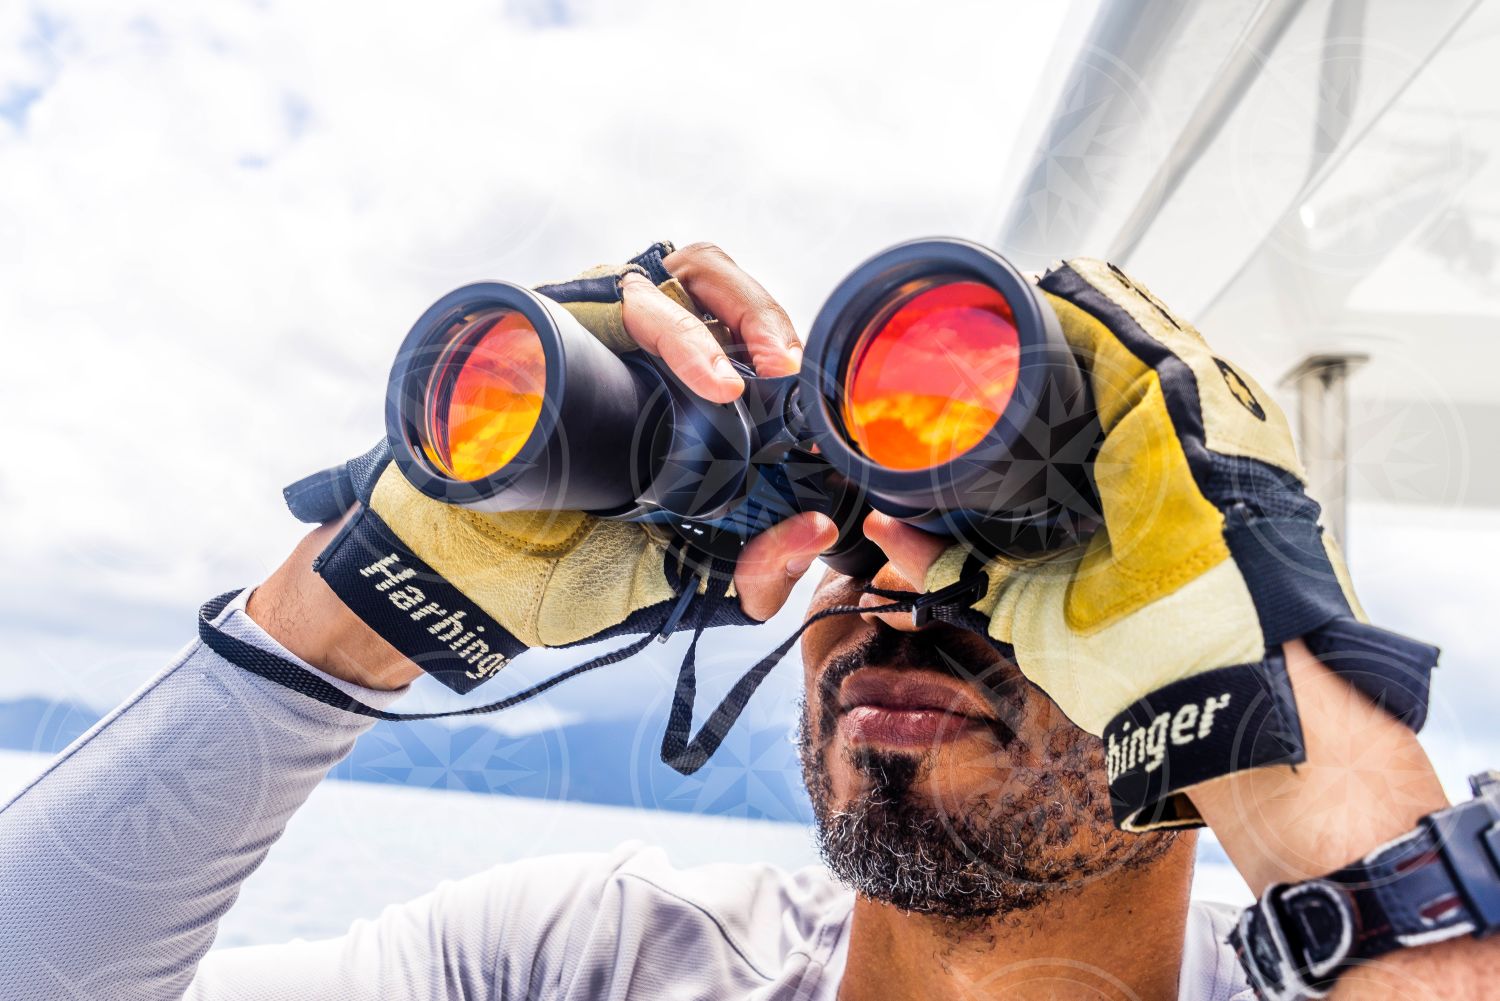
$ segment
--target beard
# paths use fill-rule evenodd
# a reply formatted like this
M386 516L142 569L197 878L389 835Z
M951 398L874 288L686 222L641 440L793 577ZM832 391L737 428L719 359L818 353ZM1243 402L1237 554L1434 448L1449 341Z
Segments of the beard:
M862 896L912 912L952 919L989 919L1025 911L1107 873L1144 867L1162 856L1176 838L1171 834L1129 835L1114 828L1100 741L1065 722L1043 734L1029 733L1021 725L1024 699L1044 697L1029 691L1013 671L989 670L973 675L958 668L967 640L940 629L911 634L880 628L860 647L830 660L817 684L816 708L804 701L798 751L813 807L820 855L833 875ZM944 809L931 778L939 751L916 753L846 748L845 759L860 780L858 792L836 803L826 757L837 724L838 688L849 674L866 664L906 664L950 671L974 684L996 708L1001 718L992 729L1008 764L1038 753L1040 764L1026 770L1025 781L1008 781L966 798L957 808Z

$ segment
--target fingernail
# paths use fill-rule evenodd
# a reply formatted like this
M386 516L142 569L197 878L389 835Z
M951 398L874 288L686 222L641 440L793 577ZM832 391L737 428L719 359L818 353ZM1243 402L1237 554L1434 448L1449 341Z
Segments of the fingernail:
M731 380L738 383L743 381L727 356L721 354L715 358L712 367L715 375L722 380Z
M807 571L816 557L813 555L800 555L789 559L786 565L786 573L792 577L799 577Z

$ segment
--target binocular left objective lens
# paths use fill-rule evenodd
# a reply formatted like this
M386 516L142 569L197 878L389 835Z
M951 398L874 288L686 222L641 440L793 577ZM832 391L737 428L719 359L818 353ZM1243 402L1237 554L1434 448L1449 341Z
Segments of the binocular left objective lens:
M537 510L615 511L633 505L648 479L659 445L646 429L659 426L665 406L657 381L642 377L588 332L563 307L523 287L503 282L484 282L455 289L428 309L412 328L398 353L387 388L386 425L394 459L410 484L437 500L482 511Z
M515 457L535 427L542 410L545 389L546 357L536 330L523 314L503 307L492 307L463 318L450 332L431 368L421 426L421 448L433 465L456 480L471 482L495 474Z

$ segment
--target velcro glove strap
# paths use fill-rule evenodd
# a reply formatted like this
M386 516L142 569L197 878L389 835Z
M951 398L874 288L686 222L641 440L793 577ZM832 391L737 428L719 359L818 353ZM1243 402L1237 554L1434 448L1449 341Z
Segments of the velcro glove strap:
M666 268L664 258L675 250L670 242L661 240L622 266L601 265L590 269L567 281L537 286L534 291L562 305L603 343L617 353L626 353L639 348L624 327L622 308L623 296L621 282L625 274L632 272L644 275L666 295L689 312L703 318L710 331L725 344L729 338L729 332L718 320L702 312L682 285Z
M283 495L289 510L299 521L312 524L321 524L341 518L357 502L368 503L376 480L391 461L389 441L383 438L366 453L345 463L310 475L284 488Z
M985 631L1080 726L1104 738L1117 823L1128 829L1194 825L1200 820L1181 790L1236 770L1304 760L1300 725L1280 646L1301 637L1324 663L1413 729L1423 723L1436 648L1377 629L1366 622L1336 546L1319 525L1319 507L1306 493L1285 416L1249 376L1212 352L1200 333L1123 272L1103 262L1079 259L1055 267L1038 281L1087 373L1104 435L1094 469L1106 527L1079 550L1030 561L996 560L986 567L991 587L974 608L985 619ZM924 585L932 591L958 580L965 554L955 548L935 562Z

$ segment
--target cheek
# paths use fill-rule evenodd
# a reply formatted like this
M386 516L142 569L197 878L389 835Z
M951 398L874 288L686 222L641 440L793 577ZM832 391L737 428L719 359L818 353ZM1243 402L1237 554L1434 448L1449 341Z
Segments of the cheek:
M823 750L825 766L835 802L846 801L860 791L864 781L862 777L849 762L848 756L841 744L836 740L828 743Z
M1102 741L1077 727L1049 698L1040 697L1035 700L1039 707L1037 712L1038 754L1042 764L1074 771L1103 771L1104 765Z
M944 809L961 812L981 801L991 806L1034 798L1074 798L1097 776L1102 783L1103 756L1097 739L1078 729L1046 698L1035 694L1027 698L1014 721L1015 738L1003 744L997 739L982 739L951 745L934 757L927 781L929 797Z

